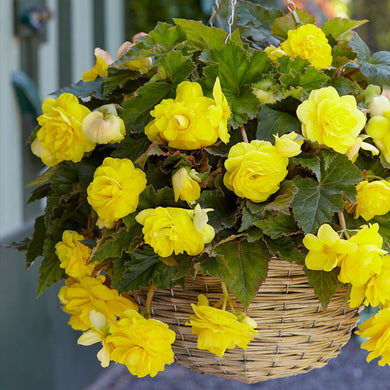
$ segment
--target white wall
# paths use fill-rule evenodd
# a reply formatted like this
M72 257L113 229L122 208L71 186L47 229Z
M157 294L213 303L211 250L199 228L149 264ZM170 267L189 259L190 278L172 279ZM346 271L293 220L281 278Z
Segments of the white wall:
M0 0L0 52L2 57L0 64L0 238L21 227L23 223L24 206L23 195L22 147L25 141L21 128L21 115L11 80L12 72L20 70L20 53L19 40L13 34L14 30L13 21L13 0ZM80 80L83 72L90 69L94 64L94 23L93 0L71 0L71 42L72 52L70 64L73 82ZM59 53L62 45L58 41L58 20L62 16L58 14L58 5L60 0L46 0L46 4L52 12L52 18L47 22L46 41L40 45L38 53L38 89L43 101L50 93L65 85L59 85ZM106 49L115 60L118 49L125 39L124 34L124 0L104 0L105 35Z
M17 103L11 80L12 72L18 70L20 65L19 60L19 44L17 39L13 35L13 0L0 0L0 51L1 55L0 74L0 236L17 228L21 225L23 217L23 210L22 206L23 200L22 155L21 156L22 144L22 136L20 119L20 115Z

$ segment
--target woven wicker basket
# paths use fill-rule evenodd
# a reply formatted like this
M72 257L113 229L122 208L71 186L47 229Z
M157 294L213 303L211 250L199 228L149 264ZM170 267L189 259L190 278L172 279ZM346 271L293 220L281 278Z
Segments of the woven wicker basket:
M197 336L192 334L190 327L184 325L192 311L190 303L197 303L198 293L204 293L213 305L222 295L221 285L218 278L208 277L199 277L195 280L189 277L186 281L186 291L179 287L169 290L156 291L153 300L153 318L166 322L178 335L173 346L176 362L194 371L249 383L254 383L270 379L289 376L325 366L329 359L337 356L350 337L359 317L357 309L351 309L345 301L346 288L339 288L326 309L323 310L301 267L279 260L271 259L267 279L261 286L257 295L248 308L248 314L258 323L258 333L254 340L249 343L247 351L237 348L225 352L224 359L206 351L197 349ZM141 294L138 298L141 304L145 302L145 296Z

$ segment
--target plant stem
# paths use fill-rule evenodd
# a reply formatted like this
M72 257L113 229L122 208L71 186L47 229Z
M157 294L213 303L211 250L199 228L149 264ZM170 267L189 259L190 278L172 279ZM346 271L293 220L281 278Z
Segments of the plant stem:
M349 239L350 237L351 236L347 233L347 229L345 219L343 212L337 212L338 215L340 226L346 238Z
M156 289L156 285L153 283L151 283L151 284L148 291L146 302L145 311L144 315L146 318L150 318L151 314L151 308L153 296Z
M243 141L247 143L249 142L246 132L244 125L241 125L240 129L241 131Z
M221 283L223 294L223 301L222 310L225 310L227 305L227 302L231 300L230 299L227 287L225 282L221 281Z

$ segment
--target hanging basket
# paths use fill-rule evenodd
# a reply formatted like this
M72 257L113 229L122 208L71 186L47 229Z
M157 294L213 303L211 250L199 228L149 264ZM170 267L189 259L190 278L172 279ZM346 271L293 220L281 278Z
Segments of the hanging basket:
M176 332L176 340L173 346L176 362L194 371L227 379L232 379L247 383L256 383L261 381L294 375L325 366L330 359L336 357L350 338L353 329L359 319L359 309L351 309L346 301L346 287L340 287L325 310L321 306L301 266L271 258L267 279L260 287L257 295L250 305L246 313L258 323L258 333L245 350L238 348L226 350L224 357L220 358L210 352L197 349L197 336L192 334L191 327L185 325L192 311L190 303L196 303L199 293L204 293L213 305L222 295L221 283L218 278L201 276L194 279L187 277L185 292L180 286L170 290L156 290L153 300L153 317L168 324L170 328ZM138 296L140 304L145 302L146 294Z

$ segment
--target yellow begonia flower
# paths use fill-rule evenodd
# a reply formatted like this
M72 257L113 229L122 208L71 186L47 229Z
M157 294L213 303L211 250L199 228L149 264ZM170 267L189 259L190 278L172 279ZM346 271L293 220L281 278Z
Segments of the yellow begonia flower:
M115 143L123 140L126 133L124 122L117 114L117 111L114 104L109 104L100 107L96 110L88 114L84 119L82 123L82 129L86 137L92 142L99 144Z
M231 147L228 158L225 162L226 173L223 180L226 187L240 197L249 199L254 202L264 202L269 196L278 191L281 182L287 175L288 158L282 155L278 149L270 143L266 141L253 140L249 143L243 142L238 143Z
M83 81L91 81L95 80L98 75L104 77L108 77L108 66L114 62L109 53L99 48L95 48L94 54L96 58L96 62L94 66L90 70L83 73L82 76Z
M339 153L344 154L358 142L358 137L366 122L366 115L357 108L355 97L349 95L340 97L336 89L332 87L327 87L311 91L309 99L300 104L297 109L297 115L302 124L302 134L308 139L330 147Z
M85 276L90 276L94 269L95 263L87 264L91 252L90 248L79 242L86 238L74 231L63 231L62 240L55 245L55 251L60 261L60 267L65 269L65 272L70 276L79 279Z
M139 309L132 299L119 295L118 290L104 286L105 279L105 275L100 275L95 278L87 276L82 278L80 281L69 277L65 281L66 285L61 288L58 295L60 301L63 305L62 310L71 315L70 319L68 323L73 329L85 331L91 328L89 313L92 310L102 313L106 318L108 323L115 321L126 309Z
M38 131L35 139L32 144L31 149L33 153L42 159L43 163L49 166L53 166L63 161L68 160L75 162L80 162L85 153L91 151L95 148L95 144L87 139L82 131L81 126L83 119L91 112L88 108L80 104L77 98L73 95L69 93L62 93L56 101L52 98L48 98L44 100L42 107L43 114L37 118L38 122L41 127Z
M350 283L355 286L364 286L372 276L381 272L382 266L382 255L388 253L384 250L382 250L383 239L379 233L379 226L377 223L369 226L363 226L361 230L347 241L357 245L357 250L354 252L346 255L342 260L340 273L338 277L342 283Z
M174 191L175 201L178 201L179 198L184 201L191 202L197 200L200 196L200 187L197 181L193 180L194 176L196 179L196 172L193 170L190 171L183 167L175 172L172 176L172 186Z
M338 266L343 256L349 253L352 253L357 250L357 245L340 238L338 234L333 230L331 226L327 224L324 224L318 229L317 236L307 233L303 239L303 244L309 251L305 259L305 263L308 269L330 271L337 266Z
M289 30L287 40L281 43L280 47L284 52L287 55L293 58L299 56L308 60L317 69L324 69L329 67L332 63L332 55L331 53L332 49L328 42L326 36L322 30L313 24L306 24L299 27L295 30Z
M222 358L226 349L231 349L237 346L244 349L247 349L248 344L258 332L254 328L258 327L255 321L243 313L237 315L223 310L208 306L208 300L202 293L198 298L198 305L191 304L195 315L191 315L186 325L192 326L192 333L198 336L197 345L198 349L207 350L215 354Z
M355 218L361 217L368 221L378 215L384 215L390 211L390 183L385 180L378 180L370 182L364 180L356 186L357 194L356 199Z
M114 63L114 61L108 52L99 48L95 48L94 52L96 59L96 63L90 70L83 73L82 76L83 81L92 81L96 79L99 75L103 77L108 77L108 67ZM118 67L122 66L130 70L137 71L141 73L147 73L149 69L153 63L151 57L144 58L140 58L132 57L129 61L123 62ZM117 55L117 60L127 53L135 43L129 42L127 41L122 44L118 50Z
M381 366L390 365L390 309L386 308L381 310L362 324L359 326L359 330L355 332L363 338L368 338L368 340L362 343L360 346L370 352L367 357L367 363L380 356L383 358L377 363Z
M279 137L278 135L274 135L275 141L275 146L279 153L281 155L285 157L292 157L296 156L301 153L301 147L303 143L303 139L297 139L298 133L292 132Z
M213 89L213 97L215 101L215 105L211 105L208 110L208 117L212 126L218 129L218 136L221 141L226 144L229 142L230 136L227 125L228 120L231 115L231 111L228 104L227 100L222 91L219 78L217 76Z
M381 304L385 304L390 301L390 255L385 255L387 256L383 256L383 263L382 268L380 273L375 275L368 281L365 292L366 299L364 303L366 306L370 305L373 307L379 306Z
M264 50L273 63L277 63L277 59L287 54L279 47L276 47L272 45L268 46L264 49Z
M364 141L365 139L370 138L368 135L364 134L360 134L357 138L356 143L352 146L350 147L346 153L347 158L350 160L354 163L356 161L360 149L366 150L371 152L372 155L379 155L379 150L373 145Z
M155 118L145 128L145 133L150 140L160 144L167 143L169 147L186 150L192 150L213 145L219 137L224 143L228 142L229 138L227 126L227 121L230 111L225 98L220 88L217 84L214 89L214 93L216 101L210 98L204 97L201 86L195 82L184 81L177 86L175 100L171 99L165 99L159 104L154 107L150 114Z
M110 357L113 348L113 344L105 341L109 333L109 324L107 324L106 318L103 314L98 312L95 310L91 310L89 313L91 328L85 332L78 338L77 343L81 345L88 346L99 342L102 344L102 348L97 352L97 357L100 362L102 367L109 367Z
M113 344L113 349L111 353L111 360L126 365L131 374L139 377L143 377L149 374L152 378L160 371L164 370L166 364L171 364L174 360L174 355L171 346L175 339L175 333L169 329L168 325L159 321L152 319L146 319L136 311L132 310L128 310L122 314L120 320L111 324L109 330L110 334L105 341Z
M140 212L136 217L137 222L143 225L144 240L146 244L150 245L159 256L163 257L167 257L173 254L180 254L185 252L192 256L200 254L204 248L204 244L210 242L214 237L214 229L206 223L200 225L195 223L195 210L199 213L202 209L198 208L193 210L169 207L166 208L160 207L153 209L146 209Z
M381 152L383 157L387 163L390 163L390 111L386 111L383 116L379 116L381 115L371 117L368 122L365 130L368 135L372 138L375 144Z
M92 183L87 188L88 197L87 198L88 202L98 214L99 218L97 223L99 227L103 227L112 228L116 221L135 211L138 205L139 200L139 196L146 187L146 175L141 169L135 168L133 163L128 159L121 159L106 157L101 165L96 169Z

